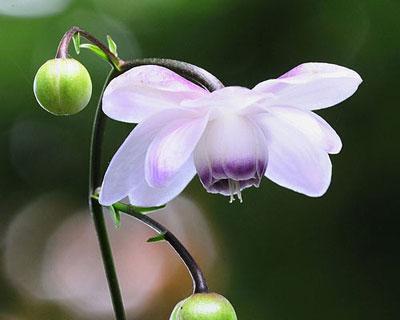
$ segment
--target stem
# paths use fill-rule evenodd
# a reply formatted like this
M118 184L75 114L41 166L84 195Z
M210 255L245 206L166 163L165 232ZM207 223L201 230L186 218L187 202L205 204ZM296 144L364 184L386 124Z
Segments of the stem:
M156 65L165 67L179 74L183 77L202 86L211 92L220 89L224 87L221 81L213 75L207 71L197 66L184 62L176 60L170 59L147 58L145 59L138 59L124 62L121 66L122 72L126 71L134 67L144 65Z
M56 58L68 58L68 51L69 45L74 35L78 33L91 42L100 48L106 55L109 61L115 69L120 70L121 67L125 62L112 53L107 46L106 46L100 41L92 35L84 30L78 27L72 27L65 33L60 42L56 54Z
M115 314L117 320L126 320L122 297L115 268L111 247L109 241L101 205L91 197L89 197L89 206L92 213L101 253L113 306ZM102 93L99 100L93 124L90 149L89 180L89 195L92 195L95 191L96 186L100 184L102 179L101 172L101 160L103 135L106 122L106 119L101 109ZM118 73L114 71L111 71L104 85L103 92L108 84Z
M104 130L107 119L102 111L102 99L105 88L112 79L134 67L142 65L151 64L162 66L168 68L184 77L197 83L210 91L213 91L223 87L223 84L214 76L205 70L193 65L175 60L163 59L153 59L134 60L120 64L121 69L114 70L109 74L100 97L95 116L93 125L90 150L89 179L89 195L94 194L97 186L101 185L102 176L101 173L101 158ZM105 270L115 314L117 320L126 320L125 313L117 276L115 269L111 248L109 242L101 205L90 196L89 200L89 204L93 217ZM173 247L178 253L188 268L194 282L194 292L207 292L207 286L203 275L194 260L189 253L171 233L167 231L166 238ZM61 41L58 52L66 52L66 46L70 42L72 35L80 29L76 29L72 28L64 37L65 39ZM162 227L155 222L148 225L152 227ZM148 216L146 222L150 223Z
M100 96L93 125L90 150L89 183L89 195L95 194L95 190L101 183L102 178L101 171L101 158L104 130L107 119L101 109L104 90L110 81L117 76L136 66L147 64L154 64L166 67L178 73L182 76L196 82L211 91L223 87L222 83L215 77L206 71L193 65L173 60L163 59L145 59L143 60L136 60L123 64L123 71L112 71L107 79L102 93ZM94 199L90 196L89 204L93 217L108 283L115 314L117 320L125 320L125 315L123 303L108 237L101 205ZM167 229L166 239L180 256L185 263L192 277L194 284L194 292L207 292L207 287L206 282L202 273L194 260L189 253L171 233ZM156 230L164 230L164 228L156 222L147 217L145 221L141 220ZM135 218L143 218L143 214ZM66 43L62 41L61 44Z
M148 216L138 211L138 207L137 207L120 202L117 202L112 205L116 211L126 213L126 214L135 218L143 223L160 234L164 235L164 240L166 240L171 246L179 256L187 268L192 279L193 283L193 293L208 293L208 287L203 273L193 257L184 246L177 238L174 234L161 224ZM98 201L98 196L94 195L93 194L92 198ZM159 210L162 207L158 207ZM158 210L155 207L154 210Z
M151 228L159 233L164 235L164 239L167 241L180 257L187 268L191 276L193 283L193 293L208 293L208 287L204 275L195 260L181 242L177 239L175 235L162 225L148 216L134 211L130 209L127 214L133 217L142 222Z
M215 77L203 69L187 63L166 59L151 59L135 60L126 62L115 56L108 48L92 35L78 27L71 27L64 35L59 44L55 58L67 58L69 45L74 35L79 32L83 36L101 49L107 56L113 68L106 80L103 90L100 96L93 123L90 147L89 180L89 207L92 213L108 284L115 314L117 320L126 320L122 297L115 268L112 252L108 237L107 230L103 214L102 207L96 199L91 196L95 193L95 189L101 184L102 177L101 172L101 159L104 131L107 119L102 111L102 99L104 91L107 86L112 79L121 74L136 66L152 64L166 67L191 80L197 83L210 91L213 91L223 87L223 84ZM188 268L194 283L194 292L207 292L207 286L203 275L198 266L191 255L175 236L160 224L148 217L132 212L132 215L154 229L164 234L165 238L180 256Z

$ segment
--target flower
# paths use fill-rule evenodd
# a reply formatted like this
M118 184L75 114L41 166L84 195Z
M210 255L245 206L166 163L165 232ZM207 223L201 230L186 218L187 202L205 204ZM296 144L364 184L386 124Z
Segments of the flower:
M241 190L253 186L258 187L263 176L282 186L312 197L318 197L325 193L331 181L331 164L329 155L340 152L342 145L339 136L323 119L312 111L333 106L348 98L356 91L363 79L354 71L337 65L323 63L303 63L278 78L261 82L252 89L241 87L227 87L210 92L163 67L152 65L136 67L113 79L106 89L103 98L103 111L113 119L130 123L138 123L113 157L106 172L100 194L100 204L109 205L128 196L132 204L143 206L151 206L164 204L179 194L197 173L207 192L228 195L233 202L235 194L241 201Z

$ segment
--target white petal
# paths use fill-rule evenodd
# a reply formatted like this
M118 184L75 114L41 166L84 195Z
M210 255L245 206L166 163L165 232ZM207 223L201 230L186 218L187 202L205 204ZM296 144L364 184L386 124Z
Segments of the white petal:
M316 114L307 110L303 110L291 107L269 107L268 111L280 119L286 122L307 136L307 138L323 149L327 152L333 154L339 153L342 147L342 144L340 138L335 131L326 121Z
M297 107L303 109L314 110L329 107L335 105L348 98L355 92L362 81L361 77L353 70L338 65L323 63L304 63L291 70L277 79L269 80L259 83L253 90L257 92L270 93L274 94L277 98L271 100L270 103L276 105Z
M184 118L180 118L170 123L158 133L148 149L146 158L145 171L146 180L151 187L161 188L169 185L172 179L184 163L188 160L196 146L208 122L208 114L199 117L198 115L189 114Z
M328 154L309 139L305 134L276 117L266 114L258 117L258 122L263 129L267 140L269 160L265 174L269 179L282 186L304 194L310 196L317 197L323 195L329 186L331 179L331 163Z
M126 139L115 154L111 161L105 174L100 194L100 203L103 205L110 205L126 197L132 189L145 182L145 161L147 150L151 143L162 128L168 123L177 119L181 116L181 111L176 109L169 109L161 112L151 117L137 126Z
M233 113L237 113L258 101L265 99L265 94L261 94L244 87L234 86L230 87L226 87L212 92L198 99L183 101L181 105L184 107L195 108L207 108L210 112L210 118L213 119L225 114Z
M112 80L105 90L103 98L103 111L111 118L124 122L137 123L142 121L148 117L161 110L169 108L175 108L179 107L179 103L184 100L198 98L209 92L168 69L160 66L150 65L146 65L133 68Z
M192 156L186 162L179 170L176 175L172 178L170 182L167 186L160 188L156 188L150 187L144 180L134 189L130 192L129 197L131 203L138 206L144 206L146 207L157 206L165 204L180 194L192 179L196 173Z

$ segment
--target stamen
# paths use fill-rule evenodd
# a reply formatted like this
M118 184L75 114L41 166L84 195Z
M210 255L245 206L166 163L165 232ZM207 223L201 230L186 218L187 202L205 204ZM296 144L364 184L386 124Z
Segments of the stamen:
M230 200L229 203L231 203L235 200L234 195L235 192L232 180L230 179L228 179L228 183L230 196Z
M235 181L235 187L236 187L235 189L238 200L239 198L240 203L244 202L243 201L240 188L240 185L238 181Z
M242 195L241 196L240 184L239 182L234 180L228 179L228 184L230 196L230 200L229 203L232 203L235 199L235 194L241 203L243 202Z

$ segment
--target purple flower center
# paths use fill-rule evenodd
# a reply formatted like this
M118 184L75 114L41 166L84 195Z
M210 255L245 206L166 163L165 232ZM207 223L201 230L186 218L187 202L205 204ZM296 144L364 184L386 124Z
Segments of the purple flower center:
M255 159L251 160L235 162L229 162L225 164L212 165L199 171L199 177L204 187L211 193L219 193L230 197L230 202L234 201L236 196L242 202L241 190L254 186L258 187L265 172L267 163L266 159L258 160Z

